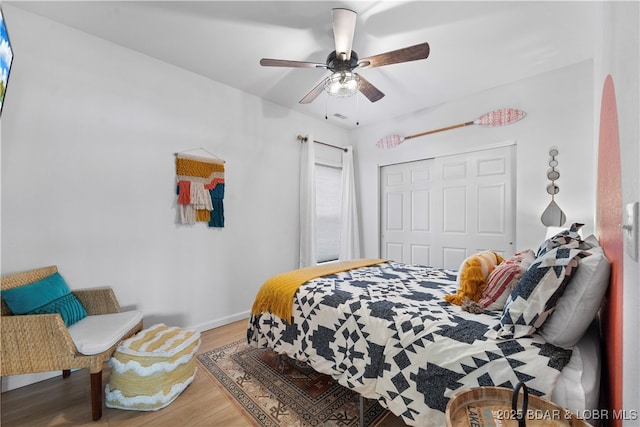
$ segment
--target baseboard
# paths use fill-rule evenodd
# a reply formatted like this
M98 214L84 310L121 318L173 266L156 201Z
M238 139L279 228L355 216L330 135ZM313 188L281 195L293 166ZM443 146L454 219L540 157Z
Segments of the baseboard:
M232 323L238 321L245 319L249 319L250 315L250 311L248 310L243 312L242 312L212 320L208 322L197 325L192 325L187 328L198 330L196 331L202 332Z
M19 388L59 376L62 376L62 371L54 371L50 372L46 372L5 376L2 377L2 392L4 392Z

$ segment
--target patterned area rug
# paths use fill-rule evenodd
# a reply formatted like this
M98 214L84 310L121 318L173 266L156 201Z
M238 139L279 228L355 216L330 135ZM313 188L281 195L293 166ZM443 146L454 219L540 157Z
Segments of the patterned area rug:
M284 356L279 361L277 355L268 349L257 349L248 345L244 339L199 355L197 359L204 367L260 426L359 426L359 394L340 385L329 376L317 373L306 365ZM388 412L375 401L364 399L364 426L375 425Z

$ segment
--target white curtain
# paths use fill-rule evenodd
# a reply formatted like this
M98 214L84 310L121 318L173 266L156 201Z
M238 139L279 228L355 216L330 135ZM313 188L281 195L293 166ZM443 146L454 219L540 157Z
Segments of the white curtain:
M349 145L343 153L342 158L342 204L341 221L340 244L339 260L343 261L361 258L359 228L355 184L353 157L353 148Z
M307 135L307 142L302 143L300 173L300 237L299 260L299 267L301 268L317 264L316 249L316 218L315 163L315 153L313 135Z

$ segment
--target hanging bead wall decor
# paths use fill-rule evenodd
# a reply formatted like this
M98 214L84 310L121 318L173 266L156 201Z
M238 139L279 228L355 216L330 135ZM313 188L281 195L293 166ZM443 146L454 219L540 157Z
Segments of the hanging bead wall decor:
M560 189L556 182L559 178L560 174L557 168L558 164L558 160L556 158L559 152L557 148L551 146L549 153L550 158L549 163L550 168L547 172L547 178L552 182L546 186L547 193L551 195L551 201L540 217L542 222L545 226L562 226L566 221L566 217L564 213L555 201L555 195L559 193Z

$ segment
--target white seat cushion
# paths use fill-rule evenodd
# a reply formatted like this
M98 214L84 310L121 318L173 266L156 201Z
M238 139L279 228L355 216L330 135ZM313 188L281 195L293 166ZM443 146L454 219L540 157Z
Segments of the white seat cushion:
M142 320L143 316L142 312L133 310L117 313L87 316L78 322L70 326L68 330L76 346L79 353L86 355L93 355L101 353L105 351L115 344L130 330Z

